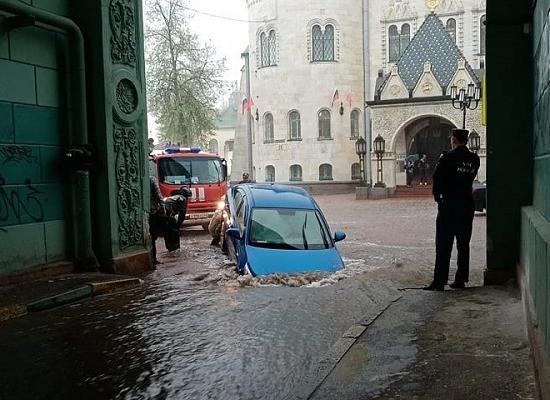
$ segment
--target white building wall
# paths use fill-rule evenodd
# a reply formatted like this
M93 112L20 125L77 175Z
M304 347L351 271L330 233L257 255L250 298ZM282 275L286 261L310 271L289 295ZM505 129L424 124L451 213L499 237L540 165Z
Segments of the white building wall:
M355 108L360 110L360 133L363 133L363 83L362 0L316 0L305 2L290 0L249 0L249 20L270 19L264 24L251 23L249 32L251 61L251 93L255 105L253 113L258 109L259 120L254 122L254 142L253 154L257 181L264 181L266 165L275 165L277 181L284 182L289 181L289 167L293 164L301 164L303 173L303 181L319 181L319 165L326 163L333 165L333 180L338 181L351 181L351 164L357 162L355 151L355 140L351 140L350 111ZM337 62L310 62L308 47L309 31L313 20L333 22L335 29L335 49ZM259 62L258 31L271 28L276 29L278 57L276 66L261 68ZM331 140L318 140L318 112L323 108L331 110ZM288 113L292 110L300 111L302 141L289 141ZM264 145L264 116L266 112L272 113L274 120L275 143ZM335 88L339 91L340 101L331 106L331 99ZM352 108L346 101L347 92L352 92ZM344 115L339 115L340 102L344 103Z

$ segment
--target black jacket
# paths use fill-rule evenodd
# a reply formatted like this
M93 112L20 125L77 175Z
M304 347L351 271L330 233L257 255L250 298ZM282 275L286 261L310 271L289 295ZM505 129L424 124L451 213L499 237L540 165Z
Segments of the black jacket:
M479 157L465 146L460 146L455 149L446 153L442 154L435 169L433 180L433 195L436 202L446 202L463 201L467 200L472 201L472 184L477 174L480 165L480 161Z

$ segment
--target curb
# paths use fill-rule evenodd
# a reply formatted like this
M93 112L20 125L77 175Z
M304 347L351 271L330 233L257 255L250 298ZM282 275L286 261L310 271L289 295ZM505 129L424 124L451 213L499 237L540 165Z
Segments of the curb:
M27 309L25 305L21 305L15 304L14 305L10 305L2 307L0 307L0 322L26 315L27 313Z
M102 282L95 282L87 283L80 287L51 296L43 298L27 304L16 304L0 307L0 322L26 315L29 313L43 311L64 305L76 302L83 299L105 294L118 290L122 290L143 284L143 280L136 278L129 278Z
M143 284L143 280L136 278L126 278L112 281L100 282L94 282L86 284L91 288L92 296L104 294L117 290L127 289L131 287Z
M48 297L40 299L31 303L27 304L27 311L32 312L42 311L56 307L74 302L92 296L92 288L89 286L83 286L72 290Z

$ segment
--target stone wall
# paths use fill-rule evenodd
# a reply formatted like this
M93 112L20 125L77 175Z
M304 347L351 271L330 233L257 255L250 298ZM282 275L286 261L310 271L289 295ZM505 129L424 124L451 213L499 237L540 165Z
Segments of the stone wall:
M64 147L69 144L66 81L68 66L67 52L68 44L66 35L48 29L28 26L14 29L10 31L0 30L0 275L23 271L35 266L70 259L72 251L71 230L69 215L69 185L60 172L60 164ZM68 1L33 0L36 7L63 15L68 15ZM6 16L0 8L0 25Z
M550 132L548 128L550 124L550 23L549 15L550 1L544 0L537 3L534 19L534 56L533 60L534 74L534 83L533 175L534 179L533 206L522 209L522 237L521 260L523 280L528 296L528 302L534 315L531 327L535 327L532 337L533 341L535 358L541 383L541 391L543 396L550 396L550 376L548 376L548 357L550 353Z

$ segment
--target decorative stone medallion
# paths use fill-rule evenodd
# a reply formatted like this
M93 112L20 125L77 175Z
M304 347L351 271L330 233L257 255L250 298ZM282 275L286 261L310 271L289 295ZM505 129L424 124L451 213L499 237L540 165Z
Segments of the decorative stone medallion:
M142 114L142 96L140 87L136 79L132 76L131 72L124 69L121 69L114 74L113 83L113 108L115 116L119 122L126 124L131 124L137 120Z

